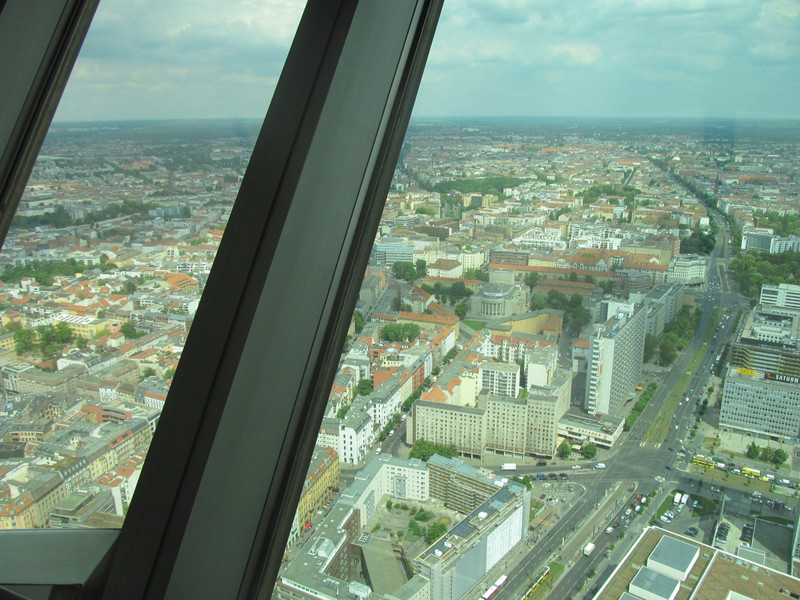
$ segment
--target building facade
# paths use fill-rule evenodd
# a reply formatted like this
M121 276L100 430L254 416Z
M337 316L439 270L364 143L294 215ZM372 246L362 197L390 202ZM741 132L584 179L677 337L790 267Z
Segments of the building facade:
M590 341L590 349L588 355L586 392L584 407L589 414L600 413L616 414L631 395L639 381L642 367L645 332L645 312L641 307L635 309L631 315L620 312L613 316L602 325L596 327Z
M800 437L800 378L777 375L772 373L730 366L728 370L723 391L720 413L720 426L765 436Z

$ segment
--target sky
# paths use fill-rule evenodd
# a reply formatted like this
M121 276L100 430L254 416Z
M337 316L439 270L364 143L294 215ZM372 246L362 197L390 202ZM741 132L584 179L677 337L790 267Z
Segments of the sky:
M417 117L508 116L736 118L800 118L800 0L446 0L414 111ZM102 0L54 120L83 121L141 119L264 117L304 5L300 0Z

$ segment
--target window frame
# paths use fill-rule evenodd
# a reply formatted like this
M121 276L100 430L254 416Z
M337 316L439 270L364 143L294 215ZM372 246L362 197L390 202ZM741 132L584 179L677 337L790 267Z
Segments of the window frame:
M311 0L306 8L254 150L199 307L120 537L80 531L101 557L91 576L75 575L76 597L121 599L207 597L265 598L270 596L345 337L441 9L442 0L405 0L388 3L362 0ZM271 418L263 420L265 406L243 392L263 387L266 380L280 382L281 402L269 405ZM8 172L23 185L15 188L17 203L45 133L28 143L29 164L16 163ZM74 532L44 530L5 537L0 556L15 549L6 540L36 537L44 559L51 533L66 539ZM39 585L55 584L53 594L65 593L64 584L40 569L45 559L30 567ZM30 128L45 132L54 112L55 100L49 111L29 114ZM305 293L291 300L281 297L276 284L289 280ZM292 324L275 316L287 312L290 303L306 320ZM238 430L261 422L264 436L237 437ZM74 31L69 45L76 53L86 31ZM10 222L17 204L3 203L1 218ZM279 350L260 331L292 342ZM297 256L318 258L304 263L302 270L287 268ZM84 3L81 18L91 19L97 1ZM0 586L17 576L0 567ZM299 334L281 338L293 329ZM305 238L308 249L298 246Z

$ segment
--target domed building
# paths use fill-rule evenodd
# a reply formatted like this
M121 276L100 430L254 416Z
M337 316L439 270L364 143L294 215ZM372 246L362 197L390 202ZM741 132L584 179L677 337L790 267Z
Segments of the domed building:
M522 285L512 285L500 283L485 283L470 299L470 315L475 317L496 318L506 317L527 311L530 298L529 287Z

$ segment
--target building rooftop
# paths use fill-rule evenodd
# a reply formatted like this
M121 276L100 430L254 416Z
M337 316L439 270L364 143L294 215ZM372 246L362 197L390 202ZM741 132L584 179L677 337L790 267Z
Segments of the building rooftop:
M487 528L493 526L499 518L502 510L516 499L521 490L511 490L512 485L521 488L518 484L510 484L505 487L499 488L497 492L469 515L448 531L445 535L430 546L419 555L417 560L432 566L448 560L459 553L460 549L468 544L474 537Z
M670 537L662 537L648 559L648 566L652 566L651 563L658 563L681 572L687 572L696 560L699 552L697 547L674 538Z
M658 572L647 567L642 567L630 583L631 587L636 587L647 591L651 596L671 600L680 586L680 582L678 580Z

